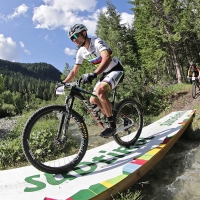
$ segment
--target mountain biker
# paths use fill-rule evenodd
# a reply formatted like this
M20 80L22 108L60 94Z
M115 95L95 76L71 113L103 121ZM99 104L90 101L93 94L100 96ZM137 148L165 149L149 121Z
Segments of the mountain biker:
M196 64L192 62L190 62L190 66L188 70L188 77L198 77L199 82L200 80L200 71Z
M76 60L74 65L72 69L68 75L62 83L67 83L73 80L78 73L79 70L85 58L87 60L96 66L96 69L92 73L82 74L82 84L88 83L92 83L93 79L97 78L98 75L101 75L100 79L97 82L93 90L93 94L97 95L99 97L97 98L90 96L90 104L96 104L106 116L108 121L108 127L103 130L99 135L106 138L112 136L116 131L116 124L113 119L112 113L112 109L111 104L107 96L108 92L116 87L118 83L122 81L124 76L124 70L119 59L115 57L111 57L112 51L105 41L100 38L94 38L96 37L89 38L87 34L87 28L82 24L75 24L70 28L68 32L68 36L79 48L76 55Z

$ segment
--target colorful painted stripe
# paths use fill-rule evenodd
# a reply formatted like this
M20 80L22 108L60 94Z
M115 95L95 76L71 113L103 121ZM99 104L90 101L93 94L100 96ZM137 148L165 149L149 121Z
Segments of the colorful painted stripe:
M90 62L95 65L97 65L101 63L102 59L102 57L100 56L98 57L96 57L90 60L87 60ZM112 54L112 50L110 49L107 50L110 55Z

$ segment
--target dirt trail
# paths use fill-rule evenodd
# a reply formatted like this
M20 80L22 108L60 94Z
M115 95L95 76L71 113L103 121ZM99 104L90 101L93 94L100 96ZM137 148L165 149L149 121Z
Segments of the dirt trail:
M186 110L190 110L194 109L197 104L198 104L199 100L199 98L193 99L191 95L191 90L189 93L183 92L185 93L178 93L172 97L171 103L172 103L171 107L171 111Z

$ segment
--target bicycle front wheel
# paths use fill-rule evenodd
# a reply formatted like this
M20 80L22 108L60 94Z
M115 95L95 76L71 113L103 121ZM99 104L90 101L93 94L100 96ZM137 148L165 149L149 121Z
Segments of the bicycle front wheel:
M197 91L199 89L196 82L193 82L192 85L192 96L195 100L196 97Z
M88 143L88 133L87 128L82 118L78 113L73 110L71 112L70 120L67 120L68 116L65 106L54 105L43 108L37 111L30 117L25 126L23 131L22 140L22 145L24 153L27 159L33 166L42 171L47 173L56 174L66 172L74 168L82 159L87 149Z
M114 117L116 123L117 129L117 133L113 136L115 141L120 145L122 146L129 147L135 144L139 137L141 133L143 125L143 120L142 109L140 105L135 101L132 99L124 99L124 100L120 102L117 106L115 110Z

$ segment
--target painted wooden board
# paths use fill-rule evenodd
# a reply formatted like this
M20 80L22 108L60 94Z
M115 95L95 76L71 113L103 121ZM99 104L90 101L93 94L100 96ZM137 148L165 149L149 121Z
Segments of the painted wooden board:
M113 141L88 151L80 164L74 170L64 174L54 175L41 172L30 166L9 170L0 171L0 199L9 200L13 199L18 200L25 200L29 199L42 200L84 200L93 199L98 200L107 199L125 189L136 181L155 165L168 151L172 147L188 126L191 121L195 111L191 110L174 112L155 122L143 128L141 136L137 143L134 147L127 149L118 145Z

